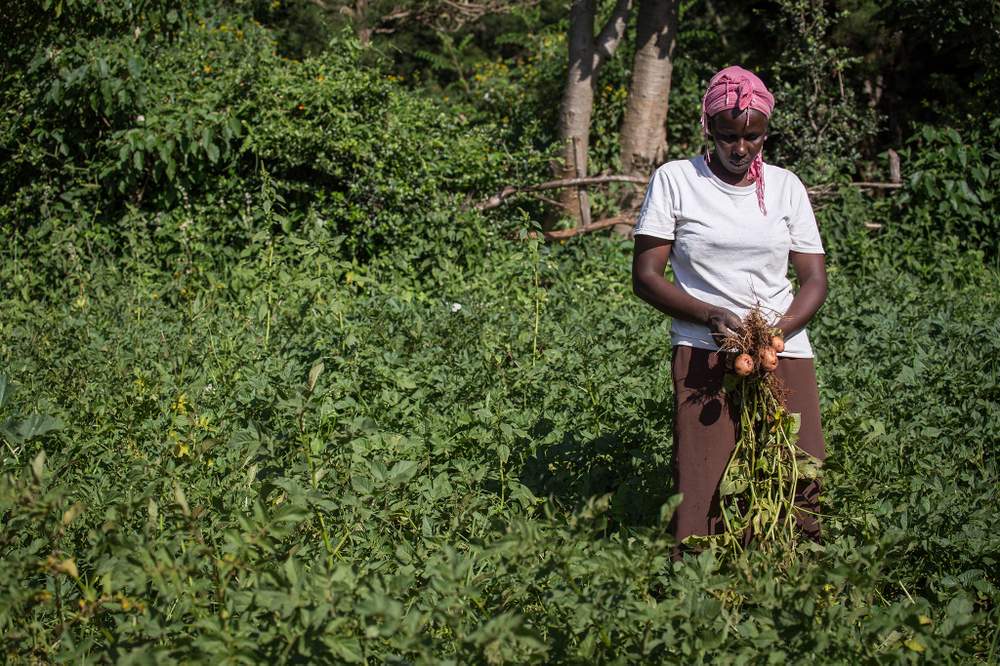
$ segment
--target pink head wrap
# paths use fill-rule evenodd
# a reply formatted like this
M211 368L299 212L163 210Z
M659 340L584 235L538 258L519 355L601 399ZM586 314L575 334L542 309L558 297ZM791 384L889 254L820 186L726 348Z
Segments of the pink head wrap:
M761 79L751 72L738 66L730 66L718 72L713 76L703 97L701 121L704 132L708 136L709 119L719 112L735 108L741 111L748 109L756 109L767 117L771 115L774 105L774 98ZM753 160L748 171L749 181L756 183L756 192L760 209L765 214L763 174L763 160L761 151Z

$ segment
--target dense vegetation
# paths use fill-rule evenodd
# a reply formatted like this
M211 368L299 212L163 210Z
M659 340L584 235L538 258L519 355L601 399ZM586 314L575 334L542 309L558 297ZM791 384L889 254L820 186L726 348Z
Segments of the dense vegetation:
M824 189L816 203L829 258L830 296L813 326L828 452L823 546L804 546L791 566L752 550L736 561L711 552L671 562L669 322L632 297L629 285L630 242L610 234L547 244L527 235L543 209L528 199L484 214L472 206L511 180L544 179L551 145L551 90L558 92L561 28L545 10L496 21L507 52L476 52L475 30L460 55L418 73L418 47L390 62L342 31L310 48L286 38L302 14L240 4L183 11L152 1L134 14L127 3L26 3L10 20L21 32L3 72L0 130L0 440L0 644L8 661L598 662L755 663L806 659L824 663L994 663L1000 654L1000 537L994 527L1000 481L1000 304L996 183L1000 122L964 107L906 117L902 190L880 197L839 184L880 170L879 153L893 137L857 99L834 111L819 156L780 136L774 150ZM694 105L712 52L740 46L759 25L715 44L706 8L691 2L670 116L675 152L696 149ZM856 23L824 27L852 36L827 43L785 35L782 88L791 97L815 75L804 63L846 62ZM609 67L597 124L612 128L625 70ZM593 147L600 169L614 166L613 132ZM915 21L930 9L900 1L894 21ZM785 135L810 132L808 118L789 110ZM447 36L440 53L457 53L463 36ZM462 84L447 62L477 70ZM428 39L415 32L393 36L399 45Z

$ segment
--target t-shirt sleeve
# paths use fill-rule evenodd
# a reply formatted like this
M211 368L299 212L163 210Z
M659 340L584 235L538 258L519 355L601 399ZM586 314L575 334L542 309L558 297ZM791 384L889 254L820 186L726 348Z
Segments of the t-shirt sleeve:
M675 219L672 213L672 205L668 180L662 169L658 169L651 177L641 209L634 230L634 235L646 235L668 240L674 240Z
M817 223L806 189L799 179L795 178L789 219L788 224L791 241L790 249L796 252L814 254L825 254Z

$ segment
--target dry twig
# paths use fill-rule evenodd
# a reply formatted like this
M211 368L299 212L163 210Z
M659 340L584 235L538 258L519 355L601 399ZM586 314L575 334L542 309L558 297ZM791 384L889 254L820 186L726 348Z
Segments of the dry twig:
M497 194L475 205L476 210L487 210L498 207L508 198L519 193L532 192L550 189L557 189L582 185L590 185L617 182L631 183L644 186L648 183L648 179L643 177L627 175L599 175L595 176L562 179L524 186L506 186Z
M564 240L572 237L605 229L621 224L622 225L634 226L635 222L634 218L637 213L637 210L630 210L613 217L602 219L585 226L566 229L538 232L533 231L528 233L528 237L533 238L541 237L547 240Z

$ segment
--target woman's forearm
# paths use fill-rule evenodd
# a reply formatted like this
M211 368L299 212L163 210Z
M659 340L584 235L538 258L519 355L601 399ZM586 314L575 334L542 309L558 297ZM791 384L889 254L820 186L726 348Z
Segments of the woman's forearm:
M715 342L720 345L724 339L742 326L740 319L729 310L706 303L687 294L675 284L665 279L662 275L633 272L633 290L640 298L673 318L690 321L706 326Z
M666 279L664 275L671 249L672 243L659 239L640 236L636 237L636 249L633 261L632 279L634 293L640 298L671 317L693 322L707 326L714 339L719 342L740 326L740 319L729 310L711 305L688 294L674 283Z
M817 312L825 300L827 292L825 275L822 279L812 279L800 285L800 287L787 311L780 319L778 325L786 338L805 327Z
M653 272L646 273L633 271L633 291L638 297L672 318L681 319L707 325L713 310L713 306L689 295L674 283L669 281L662 275L658 275Z
M788 309L778 322L778 326L787 338L806 326L824 302L827 294L827 276L823 254L789 252L789 258L798 279L800 286Z

